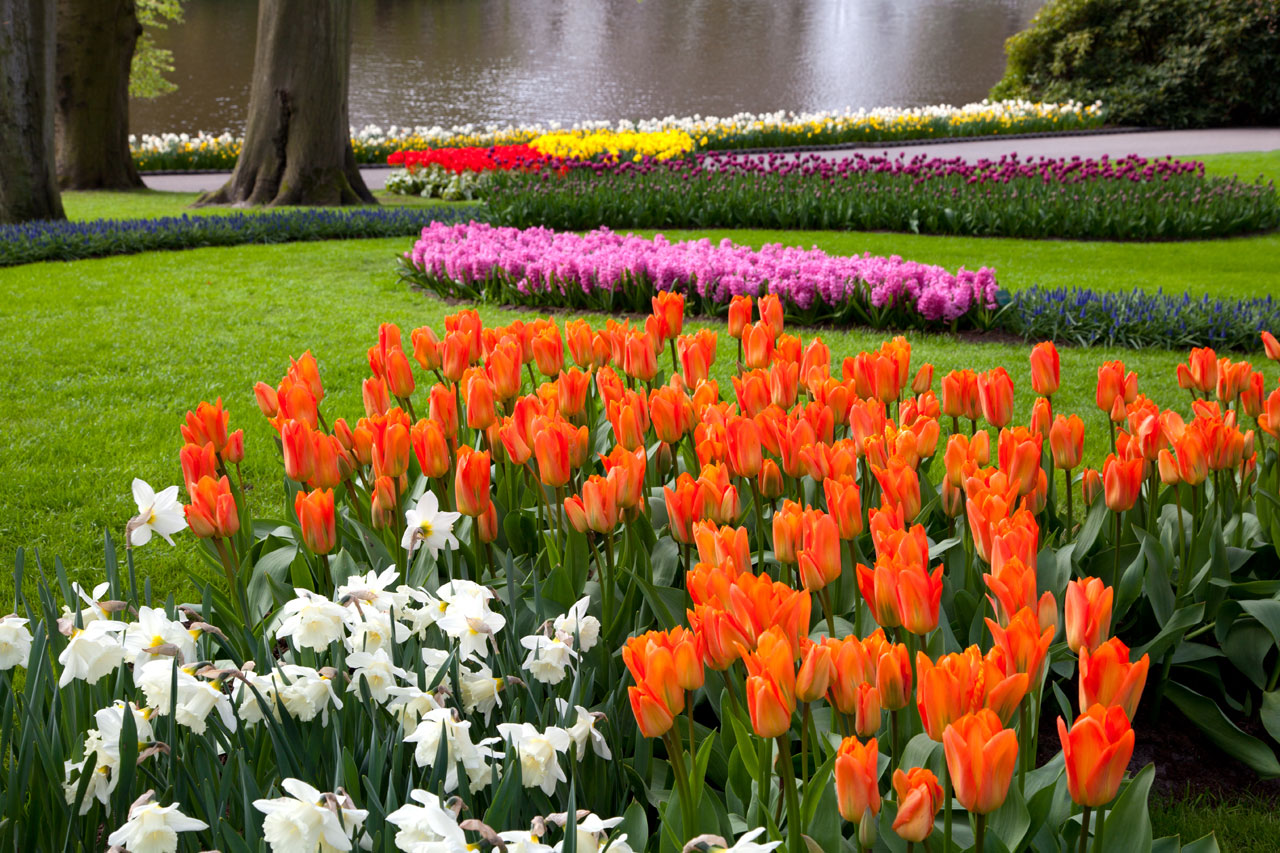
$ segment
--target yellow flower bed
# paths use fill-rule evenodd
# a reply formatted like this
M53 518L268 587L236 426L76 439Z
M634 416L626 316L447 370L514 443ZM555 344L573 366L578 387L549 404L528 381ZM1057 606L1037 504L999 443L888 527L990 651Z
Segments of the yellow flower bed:
M545 134L530 141L530 146L544 155L580 159L589 159L606 154L638 158L648 156L663 160L689 153L695 148L695 139L684 131L634 132L596 131L587 133L562 132Z

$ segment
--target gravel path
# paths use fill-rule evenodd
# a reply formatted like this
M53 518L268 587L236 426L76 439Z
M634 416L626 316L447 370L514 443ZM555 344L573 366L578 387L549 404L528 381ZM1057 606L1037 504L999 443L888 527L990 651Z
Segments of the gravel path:
M1116 157L1134 153L1146 157L1181 156L1280 150L1280 128L1234 128L1221 129L1134 132L999 139L995 138L950 142L826 149L820 154L834 158L856 153L939 157L994 158L1015 152L1022 156L1064 156L1099 157L1104 154ZM217 189L230 173L200 173L191 174L149 175L144 177L146 185L152 189L168 191L201 192ZM383 189L390 168L373 166L360 169L370 190Z

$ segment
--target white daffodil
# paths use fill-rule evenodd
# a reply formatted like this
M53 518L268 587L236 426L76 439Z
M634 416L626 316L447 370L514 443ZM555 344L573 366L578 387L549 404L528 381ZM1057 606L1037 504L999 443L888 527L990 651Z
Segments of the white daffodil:
M389 567L381 572L371 571L364 575L353 576L335 590L334 601L347 606L372 607L377 610L385 612L394 608L397 612L405 607L409 598L403 585L391 592L391 586L399 577L396 567Z
M505 842L507 853L554 853L556 848L541 842L541 838L531 830L514 830L498 833L499 837Z
M87 773L91 774L77 813L83 817L91 809L95 800L109 809L111 796L118 782L119 776L118 770L119 758L112 759L99 753L95 753L93 767L89 768L90 753L86 750L86 757L79 762L66 761L64 765L65 777L63 785L65 800L68 805L74 805L83 775Z
M494 677L492 670L486 664L476 664L474 670L464 668L460 669L460 679L461 698L464 711L469 714L477 712L483 714L486 726L489 722L493 709L501 703L501 692L504 686L503 679Z
M237 708L237 716L248 725L255 725L268 716L274 720L280 719L276 709L279 699L277 693L277 683L272 674L260 674L252 671L243 673L243 678L236 680L233 695Z
M292 796L272 799L258 799L253 802L254 808L265 814L263 833L273 853L311 853L318 850L348 851L352 849L352 837L368 815L367 811L344 806L345 795L323 794L317 789L299 779L287 778L281 782L281 787Z
M758 843L753 840L764 833L765 829L761 827L752 830L740 836L735 844L728 846L723 846L724 839L713 836L706 836L700 837L709 843L699 849L706 849L710 853L769 853L782 845L781 841Z
M537 681L548 684L558 684L564 679L567 668L577 655L572 648L558 636L548 637L542 634L536 634L521 638L521 645L529 651L522 665Z
M374 652L380 650L389 651L394 644L406 641L411 635L411 629L397 621L393 621L389 613L365 607L358 610L348 610L345 626L348 633L345 641L349 652Z
M421 719L429 712L442 707L433 694L422 690L415 685L390 687L387 692L390 698L386 707L401 724L406 735L415 733Z
M553 623L554 632L564 643L574 646L580 653L586 653L597 643L601 626L599 620L587 613L590 602L589 597L583 597L574 604L567 613L557 617Z
M100 762L104 756L118 764L121 753L121 738L126 710L133 716L137 743L139 747L154 740L154 732L150 721L154 711L144 708L139 708L134 704L118 700L112 704L95 712L96 728L87 731L85 753L98 752Z
M327 725L330 706L340 711L343 704L334 689L331 679L312 668L293 664L284 664L277 667L273 674L279 699L289 714L300 722L308 722L320 715L322 725Z
M87 593L79 583L72 581L71 588L78 598L88 606L79 611L79 619L81 624L85 626L94 621L109 619L108 615L99 603L109 590L109 584L104 582L95 586L91 592ZM61 608L61 617L69 625L74 625L78 614L65 604Z
M602 715L593 714L581 706L574 706L573 723L566 729L576 745L577 758L580 762L585 758L588 744L599 757L605 760L611 760L611 751L603 734L594 727ZM564 699L556 698L556 705L561 718L569 717L569 705Z
M147 796L130 808L127 822L108 836L107 844L125 848L131 853L175 853L178 845L177 833L203 830L209 828L206 823L182 814L177 805L161 806L157 803L148 801L151 791Z
M346 608L308 590L295 588L295 598L286 603L280 612L283 618L276 630L276 640L291 638L295 648L324 652L331 643L342 639L345 632L345 623L348 613Z
M406 526L401 545L411 554L420 546L425 547L434 559L443 548L455 549L460 543L451 531L460 516L457 512L440 511L436 495L428 489L419 499L415 506L405 512Z
M32 636L27 626L29 620L12 615L7 615L0 619L0 671L10 670L16 666L26 667L29 659L32 641Z
M567 731L557 727L550 727L540 733L531 723L503 723L496 726L499 732L517 752L521 763L522 779L524 787L539 787L549 796L553 795L557 783L567 779L558 761L558 754L568 750L571 740Z
M190 631L179 622L170 620L163 609L143 606L139 609L137 622L128 623L124 636L125 653L133 663L135 682L140 668L147 663L164 656L157 651L169 646L176 652L180 663L190 663L196 659L196 637L199 631Z
M64 687L75 679L82 679L91 684L118 668L124 659L125 651L118 634L126 629L125 623L99 619L88 623L83 629L74 629L67 645L59 656L58 662L63 668L58 687Z
M461 762L467 774L472 792L487 786L492 777L491 759L503 757L491 748L491 744L498 742L497 738L486 739L477 744L472 742L470 736L470 723L457 719L453 710L448 708L442 708L425 713L413 733L405 737L404 742L416 744L415 761L419 767L433 767L442 737L447 738L447 757L448 765L444 782L445 793L457 790L458 782L456 767Z
M621 834L617 839L609 840L607 833L622 821L622 817L603 819L593 813L589 813L576 821L575 834L577 850L587 853L596 853L607 850L613 853L632 853L632 849L626 841L626 834ZM560 841L554 849L558 853L563 850L564 841ZM553 816L557 821L566 816L562 814Z
M178 485L171 485L157 494L150 485L141 479L135 478L132 483L132 492L139 513L127 524L128 543L130 547L141 547L149 542L153 534L158 534L173 546L172 535L187 527L183 508L178 498Z
M462 658L480 657L485 651L490 638L506 625L505 617L488 609L487 599L473 596L453 598L444 615L436 623L444 633L459 644L459 650Z
M139 673L135 672L135 681L158 717L168 715L173 706L176 722L198 734L205 733L208 715L216 710L225 727L232 732L236 727L236 718L229 699L216 681L212 682L194 675L194 665L179 667L175 677L174 669L176 662L166 657L143 665ZM176 698L171 692L176 683Z
M409 673L395 665L385 649L379 648L372 653L366 652L355 652L347 656L346 662L353 670L347 692L359 694L361 682L368 686L370 698L380 704L387 704L390 689L397 685L397 679L408 681Z
M387 822L400 828L394 840L397 847L406 853L416 853L421 849L433 850L466 851L470 849L463 830L459 826L456 814L443 806L436 794L416 789L410 792L409 798L422 805L407 804L385 816ZM423 845L438 845L433 847Z

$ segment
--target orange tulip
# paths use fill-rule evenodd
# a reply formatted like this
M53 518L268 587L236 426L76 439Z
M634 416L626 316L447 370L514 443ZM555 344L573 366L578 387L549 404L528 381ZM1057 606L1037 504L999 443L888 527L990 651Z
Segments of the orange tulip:
M643 737L661 737L671 728L675 717L684 709L685 691L679 684L675 656L664 634L653 632L628 639L623 649L623 661L637 685L628 688L630 704Z
M1262 411L1257 418L1259 426L1263 431L1276 439L1280 439L1280 388L1278 388L1265 398L1262 405Z
M313 554L327 554L335 548L336 538L333 491L329 489L318 489L309 493L298 491L295 495L295 511L301 531L303 543Z
M740 511L740 503L737 489L730 481L727 467L714 464L704 465L697 481L698 487L699 515L720 524L732 523L736 521Z
M398 511L399 490L394 479L388 476L380 476L375 478L371 496L371 513L373 525L376 529L388 528L395 521Z
M1033 346L1030 357L1032 386L1035 393L1044 396L1050 396L1058 391L1060 384L1060 362L1058 353L1054 344L1050 340Z
M632 452L616 445L610 453L600 457L608 477L617 478L617 501L620 509L633 509L641 504L647 460L643 447ZM585 427L578 428L578 440L582 441L585 436Z
M535 428L534 443L534 454L538 464L539 477L542 484L555 489L561 488L567 484L571 475L570 446L576 439L578 431L565 421L557 419L546 419Z
M618 525L618 507L617 502L618 478L602 477L598 475L591 475L583 485L581 498L587 528L599 533L609 533Z
M999 467L1007 476L1011 482L1017 484L1018 494L1024 496L1030 493L1035 487L1037 473L1041 471L1042 436L1031 432L1021 426L1010 429L1001 429L998 444Z
M1091 577L1079 581L1073 580L1068 582L1064 601L1067 645L1077 654L1095 651L1109 636L1114 591L1099 578Z
M424 370L431 371L439 369L442 363L442 346L431 326L417 328L412 331L410 338L414 358Z
M607 405L608 418L613 427L617 443L628 450L635 450L644 446L646 434L649 428L649 418L647 402L645 395L631 390L625 390L618 401L609 401Z
M1091 506L1103 492L1103 485L1101 477L1096 469L1090 468L1086 468L1082 470L1081 485L1084 502L1086 506Z
M804 511L800 504L787 499L780 510L774 513L772 521L774 557L783 564L792 564L798 561L798 552L802 543L804 516Z
M279 411L279 402L276 389L263 382L259 381L254 386L255 400L263 414L269 419L274 419Z
M971 646L962 652L945 655L935 663L921 652L917 652L916 665L917 680L916 701L925 732L935 741L940 741L947 726L966 714L985 708L995 711L1000 720L1008 720L1028 690L1029 678L1025 673L1009 673L1005 671L1003 653L996 650L984 657L977 646Z
M1050 430L1050 445L1055 467L1065 470L1071 470L1079 466L1083 453L1084 425L1082 420L1075 414L1065 417L1061 415L1056 416Z
M900 838L910 843L923 842L932 832L936 815L943 803L943 791L934 773L927 769L916 767L905 772L896 768L891 779L898 803L898 810L892 828Z
M1240 408L1246 416L1256 419L1263 413L1266 399L1266 386L1264 374L1258 372L1253 372L1248 375L1240 394Z
M734 417L727 421L726 428L728 455L727 459L730 471L735 476L750 478L759 474L762 463L762 455L759 431L754 421L748 418Z
M942 579L943 567L939 564L931 574L919 563L906 563L897 572L896 587L898 618L903 628L914 635L925 636L937 627L941 594L943 586Z
M730 335L735 338L742 338L746 326L751 322L752 314L752 298L748 295L734 295L731 300L728 311L728 330Z
M1113 454L1105 460L1102 478L1106 505L1113 513L1132 509L1139 496L1143 480L1145 460L1140 458L1122 460Z
M970 370L949 372L942 380L942 413L953 418L965 417L975 421L981 412L976 373Z
M656 389L650 393L648 401L651 424L658 439L669 444L677 444L694 426L694 416L692 403L686 393L682 390L667 385Z
M708 379L711 365L715 362L717 346L717 334L713 331L704 329L694 334L681 336L677 340L677 352L685 381L689 386L695 388Z
M410 443L424 475L431 478L441 478L448 472L451 462L448 446L443 429L437 420L422 419L410 430Z
M220 396L213 405L202 401L194 412L188 411L185 417L185 423L179 428L185 443L201 446L212 443L216 452L221 453L227 441L227 433L230 415L223 408Z
M1056 630L1051 626L1041 631L1037 611L1031 608L1023 608L1010 619L1006 628L990 618L985 620L992 634L995 647L1002 651L1006 661L1013 671L1027 674L1033 687L1039 683L1047 660L1048 651Z
M1018 556L1011 556L1001 560L999 566L993 566L991 572L983 575L983 579L992 594L989 598L1000 625L1007 625L1014 614L1025 608L1036 606L1037 585L1036 569Z
M875 735L880 729L882 722L882 706L878 688L872 684L864 682L856 686L854 697L855 709L854 730L859 737L869 737Z
M913 394L920 395L930 390L932 384L934 372L934 366L931 364L925 364L918 371L912 381L911 388Z
M891 628L901 626L901 618L898 606L898 596L897 587L898 573L897 568L888 561L877 560L872 568L861 564L856 567L857 581L860 593L870 609L877 624L883 628Z
M518 395L522 386L522 379L520 371L522 364L521 343L509 337L497 343L490 352L486 360L483 374L492 385L494 397L500 401L506 401Z
M744 351L744 364L751 369L767 368L772 358L776 335L775 330L770 327L768 323L762 321L754 324L747 324L744 328L742 334L742 340Z
M544 377L558 376L564 365L564 344L558 328L554 323L549 323L539 329L531 339L532 357L539 371Z
M304 482L311 478L314 470L314 460L315 432L303 421L291 420L285 422L281 431L281 438L285 472L288 478L297 482Z
M860 824L869 811L873 819L879 813L881 801L879 789L879 755L877 739L872 738L864 744L855 737L848 737L842 741L837 754L834 770L838 808L843 819L851 823Z
M383 379L374 377L363 380L362 385L362 404L367 418L385 414L390 407L390 397Z
M921 510L921 500L919 478L915 469L908 466L901 460L895 457L889 459L887 467L872 466L872 471L883 492L883 499L886 503L900 505L905 520L913 521Z
M1244 389L1252 370L1251 365L1247 362L1233 362L1227 358L1221 358L1219 362L1218 378L1215 390L1217 398L1225 404L1229 404L1238 398Z
M802 651L800 665L796 680L796 697L798 701L807 703L816 701L825 695L831 680L836 673L833 661L833 650L831 645L823 643L812 643L805 637L801 642Z
M476 517L484 513L490 501L490 455L488 451L479 452L466 445L459 447L457 455L457 468L455 480L455 495L458 512L465 515Z
M1130 662L1130 649L1117 636L1099 645L1092 653L1086 648L1081 648L1079 660L1079 707L1088 708L1096 704L1122 707L1128 718L1132 719L1139 703L1149 669L1149 656L1145 655L1137 662Z
M1030 432L1038 436L1044 441L1049 440L1052 418L1052 411L1049 397L1037 397L1033 404L1029 427Z
M790 729L792 715L795 709L795 696L796 678L793 647L781 628L775 625L759 637L756 650L743 657L749 673L746 684L748 710L754 732L757 736L769 738L779 737Z
M784 488L782 473L777 463L771 459L764 459L758 478L757 487L762 495L771 501L775 500L782 495Z
M894 711L907 707L910 701L912 682L912 674L909 654L906 645L885 643L875 663L874 677L881 705L885 710Z
M841 570L841 549L838 528L833 518L820 510L805 510L802 521L802 549L798 555L799 571L804 588L810 591L820 590L839 577Z
M699 511L701 504L699 497L701 489L690 473L684 472L677 479L674 490L668 486L663 487L664 497L669 523L669 532L677 542L687 545L693 542L692 526L700 517Z
M1056 720L1064 757L1069 792L1075 803L1090 807L1102 807L1116 797L1133 752L1135 736L1130 721L1121 708L1093 705L1078 717L1069 732L1061 716Z
M1206 394L1216 389L1218 381L1218 360L1213 348L1193 348L1190 352L1187 365L1179 365L1176 372L1179 388L1197 391Z
M987 708L962 717L946 728L943 738L944 751L956 799L972 814L990 814L1003 804L1007 796L1018 752L1018 738L1013 729L1005 729L998 716Z
M407 472L409 462L411 437L406 418L402 421L389 416L385 420L373 422L372 462L375 476L399 477ZM401 413L398 408L391 411L395 413Z
M1116 399L1120 400L1122 405L1134 401L1137 396L1137 374L1133 372L1126 373L1125 365L1120 361L1109 361L1098 367L1098 379L1095 398L1098 408L1107 413L1113 413L1116 407Z
M351 475L355 466L354 461L337 437L316 433L314 447L314 462L312 475L307 484L314 489L324 488L329 489L335 488Z
M211 476L203 476L197 483L187 485L191 503L183 507L188 526L198 538L231 537L238 531L240 525L238 511L227 476L216 479Z
M180 464L183 475L183 483L190 494L197 483L206 476L216 479L219 477L217 459L212 443L207 443L199 446L192 444L185 444L180 451ZM286 456L286 472L289 467L289 461Z
M272 425L279 431L281 421L291 419L304 421L314 429L318 424L318 401L309 386L287 375L281 382L277 390L277 423Z
M989 423L998 428L1006 426L1012 417L1014 390L1012 379L1003 367L999 367L978 376L978 395L983 416Z
M1280 342L1270 331L1262 331L1261 338L1267 358L1276 361L1280 361Z
M712 566L720 566L727 560L732 560L735 567L742 568L750 566L750 547L746 527L725 526L718 528L712 521L697 521L693 526L694 541L698 551L699 561Z
M430 419L440 424L446 438L455 439L457 435L459 423L456 397L454 391L445 385L438 383L431 388L429 395L429 410L428 415Z
M851 541L862 532L862 517L859 488L852 477L830 477L823 480L823 487L830 515L837 523L840 540Z
M766 294L758 298L758 313L761 321L768 323L777 335L782 333L784 317L783 305L780 297L776 294Z

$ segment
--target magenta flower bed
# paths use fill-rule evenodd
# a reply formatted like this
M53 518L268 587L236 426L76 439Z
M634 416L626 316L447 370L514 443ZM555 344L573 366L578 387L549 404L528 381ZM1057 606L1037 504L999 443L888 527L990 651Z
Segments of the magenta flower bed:
M893 257L830 255L817 248L804 249L768 243L759 250L722 240L671 241L661 235L648 239L603 228L581 235L538 227L523 229L472 222L458 225L429 224L406 257L407 275L441 294L520 304L579 307L606 310L645 305L656 290L673 290L688 294L693 308L714 314L736 294L778 293L795 317L808 320L851 319L882 325L979 325L996 309L998 286L991 268L950 270Z

